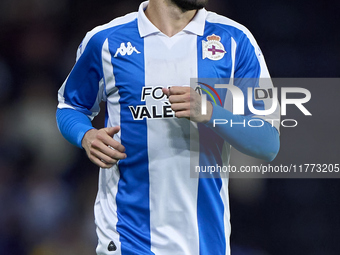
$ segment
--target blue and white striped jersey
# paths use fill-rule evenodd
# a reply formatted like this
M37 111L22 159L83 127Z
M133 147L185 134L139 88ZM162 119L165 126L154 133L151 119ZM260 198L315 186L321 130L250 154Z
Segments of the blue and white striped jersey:
M120 126L122 130L113 137L125 146L127 157L110 169L100 169L99 188L95 205L95 218L99 240L96 254L112 254L203 255L221 255L230 254L229 243L230 228L227 178L190 178L190 164L203 165L209 163L228 164L230 145L207 126L176 118L161 87L190 85L190 78L214 78L247 77L251 78L270 77L260 50L253 37L246 28L229 19L203 9L199 11L185 29L172 37L168 37L158 30L145 16L144 11L148 3L144 1L138 11L116 19L87 33L77 52L77 62L59 91L59 109L72 108L92 118L98 114L100 101L106 101L106 126ZM228 108L227 92L219 94L224 107ZM193 144L193 137L198 137Z

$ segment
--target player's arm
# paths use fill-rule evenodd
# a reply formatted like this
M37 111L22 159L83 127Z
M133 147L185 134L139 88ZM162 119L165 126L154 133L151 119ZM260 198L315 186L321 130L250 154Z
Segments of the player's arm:
M90 160L100 167L105 168L112 167L118 160L126 158L125 150L124 146L112 138L120 129L119 127L104 128L98 130L93 127L89 118L84 114L73 109L58 109L56 114L58 127L63 136L71 143L81 148L84 148Z
M213 110L211 118L205 125L209 127L235 148L244 154L268 161L272 161L276 156L280 147L280 142L278 130L270 123L261 119L248 116L235 115L229 111L219 106L212 106ZM247 125L251 119L252 121L252 125ZM221 121L215 121L219 119L224 119ZM224 120L228 121L227 125Z
M279 136L277 129L267 122L260 119L261 123L252 123L253 126L260 126L263 122L263 126L255 128L248 125L239 124L242 123L247 123L253 117L249 116L232 115L234 114L220 106L213 106L209 101L207 104L207 115L201 115L201 96L189 87L172 87L169 89L164 88L162 92L169 96L169 101L176 117L181 118L187 118L195 122L204 124L213 130L236 149L245 154L268 161L272 161L278 153L280 145ZM213 121L219 119L228 120L228 123L239 123L234 125L220 125Z
M245 116L235 115L225 108L207 103L207 115L201 115L201 96L189 87L172 87L169 89L163 89L163 93L167 94L173 111L175 111L176 117L183 118L188 118L193 121L199 123L203 123L219 135L226 141L239 151L248 155L268 161L273 160L277 154L280 146L278 130L269 122L258 119L259 123L252 122L252 126L259 126L263 123L261 127L253 127L247 125L248 121L255 118L249 114L249 110L247 105L245 105L246 112ZM242 33L238 40L238 46L236 52L235 68L234 77L237 78L237 85L242 91L245 96L249 86L259 86L260 79L270 77L262 55L254 39L251 34ZM229 125L215 125L215 119L220 119L227 120ZM231 121L233 123L242 123L230 126ZM256 106L261 102L254 102L254 107ZM249 85L249 78L253 78Z
M207 109L211 114L210 120L204 124L212 129L236 149L248 155L268 161L272 161L276 156L280 147L280 142L278 128L277 121L280 117L278 107L273 114L266 116L266 119L273 120L273 122L268 122L254 116L249 110L247 100L245 100L245 115L235 115L228 110L220 106L215 105ZM271 88L270 75L267 68L263 55L254 38L247 29L237 39L237 45L235 57L235 68L234 75L236 86L240 88L247 99L248 88L252 86L253 92L256 87L267 88ZM264 101L258 100L253 100L253 105L256 109L260 109L265 106ZM216 124L216 119L228 120L228 124ZM252 125L247 125L251 119Z
M119 132L119 127L107 128L97 130L92 127L91 119L99 113L99 104L102 100L104 87L101 54L103 38L95 36L86 36L78 50L76 63L66 80L58 92L58 98L59 102L56 116L58 126L60 131L67 140L80 148L84 148L90 160L94 163L101 167L106 168L113 166L118 160L126 157L124 146L113 139L113 135Z

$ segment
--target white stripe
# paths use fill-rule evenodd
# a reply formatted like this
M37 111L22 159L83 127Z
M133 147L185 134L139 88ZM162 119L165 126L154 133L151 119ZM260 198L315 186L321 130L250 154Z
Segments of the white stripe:
M118 183L120 178L120 174L117 165L116 165L109 169L100 169L99 177L98 192L94 209L97 228L96 230L99 240L98 245L96 250L98 254L108 254L107 248L110 242L113 241L117 248L114 254L121 255L121 244L119 240L119 234L116 229L116 226L118 221L117 214L117 210L116 197L118 190Z
M58 91L58 99L59 105L58 103L58 108L62 109L63 108L68 108L75 109L71 106L66 104L65 101L64 94L67 78L68 80L69 74L68 77L67 77L62 85Z
M103 45L102 52L102 59L103 71L105 87L103 92L103 100L106 101L107 95L108 95L115 92L115 77L113 72L112 57L112 56L109 49L108 39L106 39Z
M228 189L229 181L229 173L225 172L223 172L219 175L221 176L222 186L220 192L221 199L224 206L224 213L223 217L224 221L224 230L226 245L226 251L225 255L229 255L231 254L230 247L230 240L231 228L230 219L229 198L229 193ZM225 142L224 142L222 150L222 158L223 166L229 166L231 149L231 145L229 143Z
M120 174L117 165L116 165L109 169L100 169L99 178L98 193L95 206L96 223L97 227L97 232L99 239L97 250L97 254L109 254L107 249L108 245L113 240L117 248L114 254L121 255L121 249L120 236L117 230L117 224L118 220L117 215L117 209L116 196L118 192L118 183L120 178ZM120 125L120 108L119 101L120 97L118 92L115 88L115 78L113 74L112 55L110 54L108 40L106 40L103 45L102 50L102 54L103 72L104 76L99 94L102 94L104 100L108 100L108 121L107 125L108 127ZM120 132L114 135L114 139L120 142ZM105 98L107 93L111 94L109 98Z
M74 109L75 111L75 108L65 103L60 102L58 105L58 108L61 109L67 108L68 109Z
M104 76L104 83L105 89L104 87L102 92L104 101L108 100L107 105L108 109L107 114L108 112L108 118L107 127L120 126L120 106L119 102L120 98L119 92L116 86L116 84L112 62L112 56L109 49L108 39L104 43L102 53L103 72ZM121 142L121 131L114 135L114 139L119 142Z
M222 181L222 185L220 193L222 201L224 205L224 226L226 246L226 251L225 255L230 255L230 233L231 229L230 220L229 199L228 192L228 183L229 179L225 176L224 175L221 179Z
M206 94L202 94L201 97L201 109L202 107L201 112L202 115L207 115L207 96Z
M236 51L237 45L235 40L233 39L235 38L231 38L231 50L232 66L231 74L230 79L232 80L228 83L232 84L233 84L233 83L235 68Z
M98 91L97 95L96 100L91 109L89 110L93 113L89 116L88 116L92 121L93 119L93 118L99 114L100 110L100 104L102 100L103 96L104 85L104 81L102 78L99 82L98 87Z
M186 119L170 119L156 120L148 119L147 123L148 129L148 138L150 193L151 250L154 254L171 255L175 254L182 255L199 255L199 242L197 220L197 204L198 178L190 178L190 128L191 122ZM155 87L163 84L170 86L177 86L190 85L190 77L197 77L197 39L196 35L182 33L170 38L161 35L145 37L144 43L145 63L145 79L146 87L151 86ZM146 104L150 108L153 104L161 108L165 102L147 97ZM163 135L161 140L159 133Z

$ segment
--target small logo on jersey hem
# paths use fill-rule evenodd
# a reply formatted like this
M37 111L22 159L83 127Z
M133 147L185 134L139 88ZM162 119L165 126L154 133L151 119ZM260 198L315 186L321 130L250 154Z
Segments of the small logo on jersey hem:
M216 61L219 60L223 58L226 52L224 47L222 43L220 42L221 38L220 36L213 34L209 36L207 36L207 41L202 40L202 45L203 53L202 57L203 59L208 58L208 59Z
M116 251L117 249L117 248L114 242L112 241L111 241L108 246L108 251Z
M118 55L119 54L123 56L127 55L126 54L130 56L130 54L131 56L134 52L138 54L142 53L135 48L137 47L132 46L131 42L127 42L126 46L125 47L125 43L121 43L120 47L119 48L118 47L114 56L116 58Z

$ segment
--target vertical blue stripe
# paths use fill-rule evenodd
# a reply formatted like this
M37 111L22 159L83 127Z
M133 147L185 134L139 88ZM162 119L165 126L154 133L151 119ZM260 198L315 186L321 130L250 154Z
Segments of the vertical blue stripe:
M204 178L204 174L200 173L198 188L197 217L198 223L200 255L225 255L226 249L226 243L224 225L224 205L220 195L220 191L222 186L222 181L218 175L214 178ZM198 37L197 45L198 51L198 78L228 78L230 74L231 64L230 54L227 54L220 60L216 61L208 59L202 59L202 40L208 41L206 37L213 34L221 36L221 41L226 49L227 53L230 51L230 36L223 36L223 30L214 26L213 24L206 22L205 33L203 37ZM199 124L198 128L200 136L200 154L199 162L200 166L211 166L222 165L221 154L224 141L215 133L211 129ZM221 95L224 100L225 95Z
M84 51L80 57L67 78L64 93L65 103L71 105L81 112L87 115L92 115L91 109L96 102L97 95L99 90L99 82L103 76L101 58L101 47L105 40L108 30L105 30L98 33L91 38L86 47Z
M105 103L105 118L104 127L107 127L109 117L108 110L108 105L106 101Z
M220 196L220 192L222 185L222 181L217 173L213 178L208 178L206 174L201 172L200 175L198 187L198 199L197 212L200 248L200 255L208 255L212 254L217 255L224 255L226 250L226 245L224 223L224 205ZM203 125L199 125L200 141L200 157L199 162L200 166L215 166L217 165L222 166L222 161L220 157L222 152L223 140L210 129Z
M120 95L121 143L125 146L126 150L127 158L120 161L119 165L120 177L116 199L118 220L117 229L120 235L121 249L122 255L143 254L152 254L151 250L149 200L149 177L147 145L147 123L145 119L136 121L134 120L130 111L129 106L135 106L143 104L140 99L142 89L145 85L144 54L144 40L139 35L137 27L137 20L125 25L120 29L116 31L113 37L109 41L109 45L112 57L123 43L130 42L140 53L133 52L132 54L123 56L120 54L112 58L113 68L119 95Z

